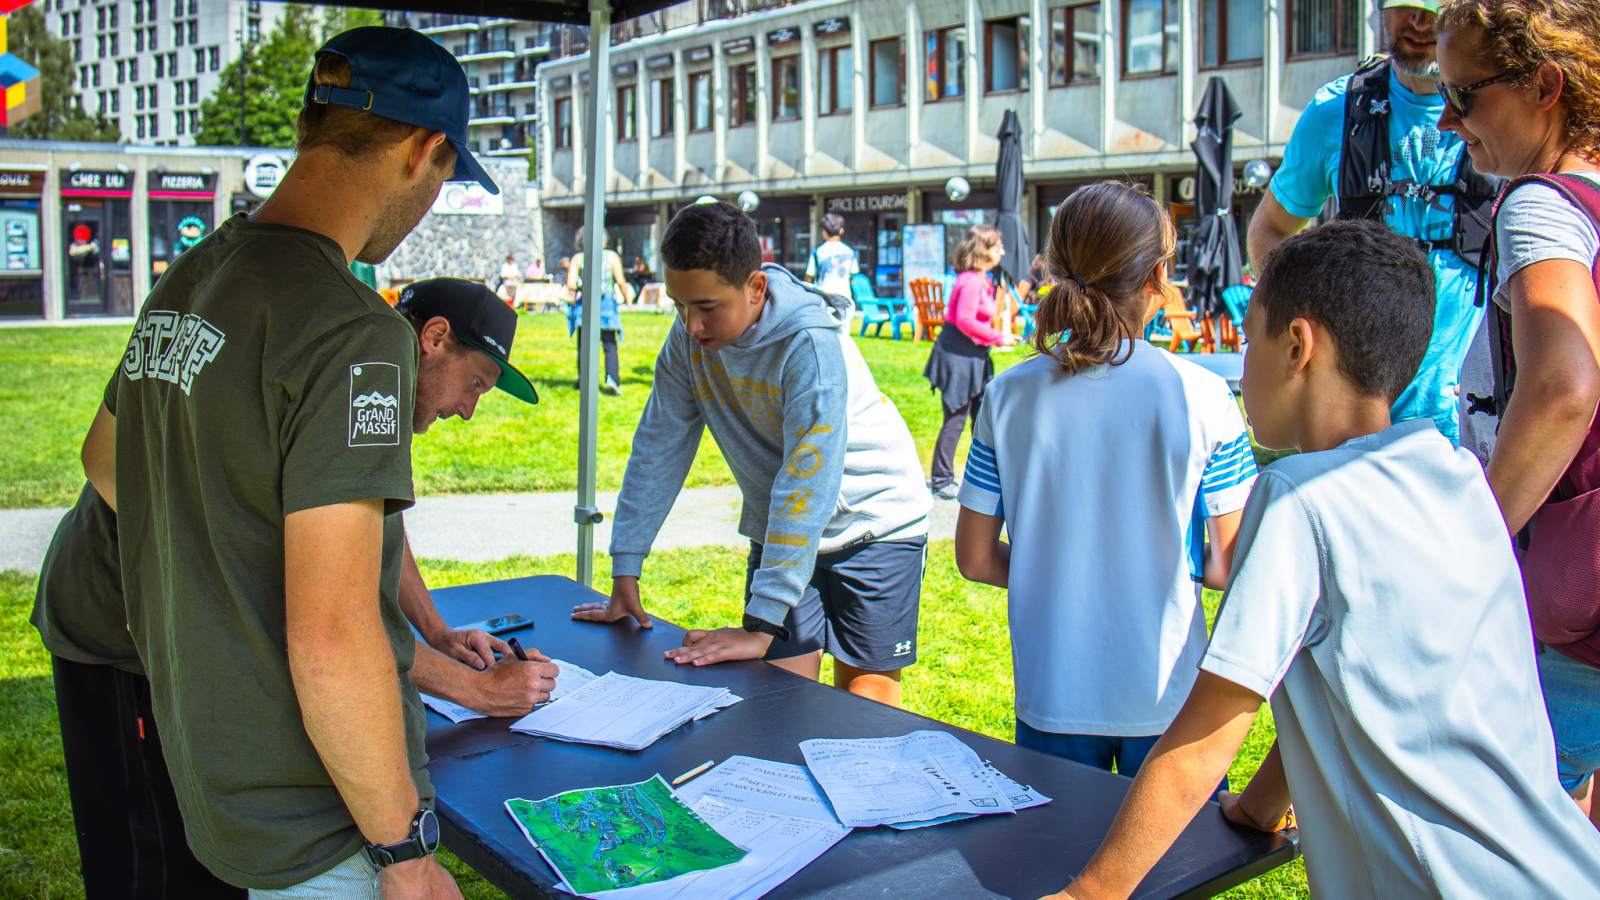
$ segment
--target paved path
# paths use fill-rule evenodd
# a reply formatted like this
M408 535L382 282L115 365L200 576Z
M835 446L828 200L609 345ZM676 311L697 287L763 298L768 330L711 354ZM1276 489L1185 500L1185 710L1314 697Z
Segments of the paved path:
M492 561L516 555L545 556L575 551L576 527L572 520L575 492L423 497L405 516L413 551L420 557L469 561ZM656 549L709 545L746 546L749 541L737 533L740 502L737 487L684 489L656 541ZM36 574L63 509L0 510L0 570L13 569ZM929 535L934 539L953 538L956 513L955 501L935 500ZM608 546L617 493L605 492L596 501L607 520L596 528L596 546L603 551Z

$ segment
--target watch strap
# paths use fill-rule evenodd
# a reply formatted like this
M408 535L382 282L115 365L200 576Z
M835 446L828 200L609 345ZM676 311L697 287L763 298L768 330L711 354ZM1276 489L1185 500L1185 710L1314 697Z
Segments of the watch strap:
M777 625L745 612L743 619L743 629L750 633L762 633L770 635L777 641L788 642L790 638L790 632L781 625Z
M389 866L431 855L437 850L439 843L439 831L435 815L431 810L423 808L414 816L408 837L400 842L384 845L376 845L367 841L363 849L368 859L379 871Z

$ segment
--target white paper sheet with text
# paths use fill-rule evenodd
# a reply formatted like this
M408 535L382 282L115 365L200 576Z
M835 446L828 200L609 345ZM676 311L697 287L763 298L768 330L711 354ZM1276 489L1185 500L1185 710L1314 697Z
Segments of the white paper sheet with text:
M848 826L868 827L899 822L919 822L955 814L988 814L1013 812L1015 808L990 771L970 748L949 733L922 730L899 737L864 739L813 739L799 744L812 775L822 787L840 820Z

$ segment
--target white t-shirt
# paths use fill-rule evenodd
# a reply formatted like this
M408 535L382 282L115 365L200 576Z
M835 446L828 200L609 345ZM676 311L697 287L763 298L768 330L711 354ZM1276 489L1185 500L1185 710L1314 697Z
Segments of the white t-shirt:
M1540 183L1521 186L1509 194L1498 214L1496 236L1499 258L1495 302L1504 309L1510 310L1509 281L1513 275L1528 265L1552 259L1567 259L1591 266L1600 250L1600 236L1585 212L1573 205L1554 189ZM1492 454L1500 417L1483 409L1473 412L1474 398L1492 398L1494 388L1487 315L1476 333L1463 362L1459 384L1460 437L1462 446L1472 451L1485 466ZM1578 172L1592 182L1600 183L1600 176Z
M1190 692L1207 639L1204 615L1190 563L1193 541L1204 541L1204 518L1242 509L1257 473L1242 415L1224 379L1140 340L1127 362L1064 377L1054 359L1041 356L1016 365L990 382L977 418L958 502L979 513L1003 517L1011 543L1008 603L1018 718L1042 732L1145 737L1164 732Z
M858 260L854 249L842 241L825 241L815 249L808 261L806 274L822 291L848 298L852 297L850 276L859 272Z
M1600 897L1600 835L1560 788L1517 561L1482 470L1469 452L1452 446L1429 420L1411 420L1328 451L1290 456L1264 470L1243 516L1233 577L1200 668L1268 697L1296 811L1312 896L1343 899Z

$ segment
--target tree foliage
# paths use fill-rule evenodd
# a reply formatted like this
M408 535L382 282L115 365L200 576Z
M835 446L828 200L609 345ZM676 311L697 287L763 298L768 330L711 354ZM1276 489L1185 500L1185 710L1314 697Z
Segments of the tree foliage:
M349 28L381 24L381 17L376 11L338 8L320 9L291 2L271 32L249 46L248 52L223 69L216 90L201 103L202 124L196 139L201 145L288 148L294 144L294 123L300 109L316 49L330 37ZM243 138L241 142L241 107L243 119Z
M87 113L77 101L77 67L73 59L71 42L53 36L47 31L45 13L37 4L20 8L6 17L8 51L40 70L41 110L8 129L8 136L21 138L107 142L119 142L122 136L114 120Z

